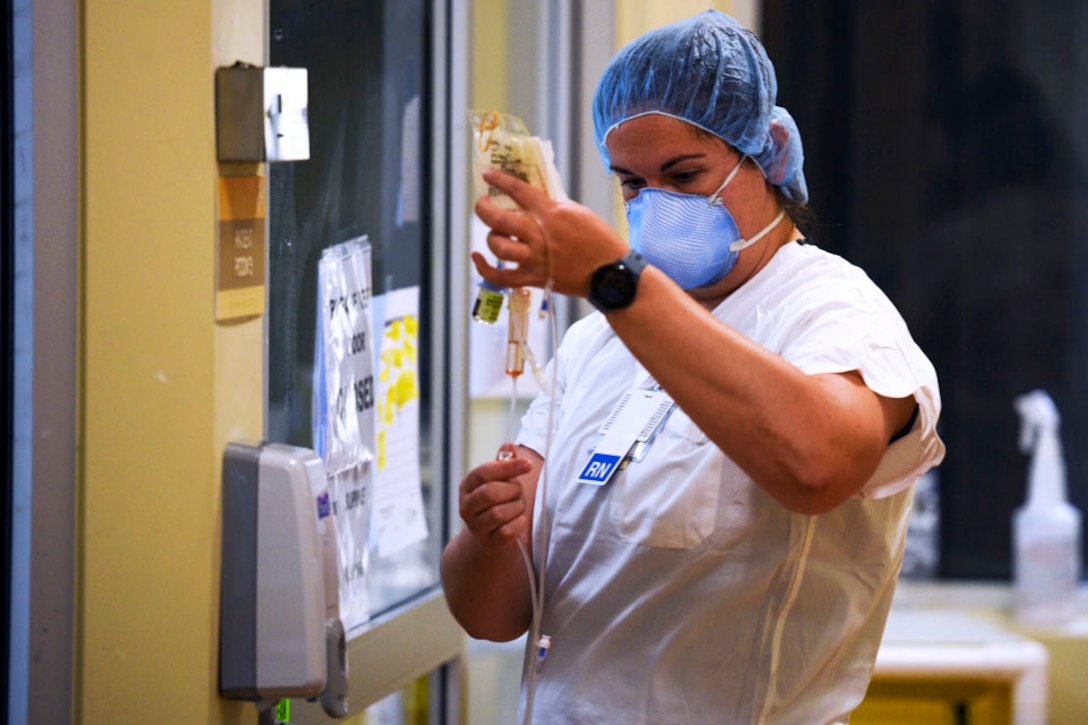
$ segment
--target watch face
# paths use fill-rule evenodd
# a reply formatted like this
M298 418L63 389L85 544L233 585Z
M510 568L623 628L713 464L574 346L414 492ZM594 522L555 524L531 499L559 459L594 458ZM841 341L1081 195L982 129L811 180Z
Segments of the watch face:
M616 265L604 269L595 290L595 296L602 305L612 308L629 304L634 296L637 284L637 277L626 266Z
M606 312L626 307L632 303L636 295L640 271L645 267L646 262L637 252L631 251L624 258L613 263L597 268L591 277L588 298L589 302L600 311Z

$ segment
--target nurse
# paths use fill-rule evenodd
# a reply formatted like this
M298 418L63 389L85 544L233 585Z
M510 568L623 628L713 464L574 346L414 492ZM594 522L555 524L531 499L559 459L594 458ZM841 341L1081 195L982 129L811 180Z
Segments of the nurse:
M859 268L807 242L792 219L807 200L800 133L787 111L776 105L775 71L758 39L728 16L712 11L648 33L620 50L603 73L592 103L601 161L619 181L628 214L630 244L584 206L555 202L514 177L490 172L485 178L522 207L505 211L481 197L475 211L490 228L488 246L506 265L500 269L475 256L480 275L501 287L550 284L556 292L587 298L599 311L571 326L550 366L556 384L530 406L515 445L469 472L460 485L460 510L465 526L442 553L442 580L452 613L473 637L510 641L532 629L528 647L535 654L540 633L551 638L545 661L525 669L522 707L535 722L712 723L844 723L865 694L901 562L914 481L942 459L945 450L935 430L941 403L935 372L890 301ZM537 612L523 553L543 572L543 610Z

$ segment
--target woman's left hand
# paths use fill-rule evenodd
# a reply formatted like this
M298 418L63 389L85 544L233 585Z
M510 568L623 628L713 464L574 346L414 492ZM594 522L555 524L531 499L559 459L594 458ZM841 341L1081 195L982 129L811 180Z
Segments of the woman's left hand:
M473 261L482 278L500 287L543 286L551 279L553 291L563 294L586 297L591 274L600 266L621 259L628 250L627 244L607 223L586 207L571 201L556 202L540 190L508 173L489 170L482 175L486 182L507 195L519 205L520 209L504 209L486 195L477 200L474 211L490 230L487 239L488 246L500 261L516 263L516 267L493 267L480 253L472 253Z

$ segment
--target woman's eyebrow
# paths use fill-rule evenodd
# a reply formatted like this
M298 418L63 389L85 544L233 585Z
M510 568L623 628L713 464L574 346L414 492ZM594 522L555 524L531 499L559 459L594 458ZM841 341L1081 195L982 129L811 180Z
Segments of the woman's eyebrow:
M673 166L682 162L694 159L703 159L707 155L700 153L697 154L690 154L677 156L669 160L662 164L659 170L663 173Z
M668 170L675 165L688 160L695 159L703 159L707 155L700 153L695 154L688 154L682 155L669 159L660 166L659 171L664 172ZM614 173L623 174L631 176L637 176L633 172L613 164L608 168Z

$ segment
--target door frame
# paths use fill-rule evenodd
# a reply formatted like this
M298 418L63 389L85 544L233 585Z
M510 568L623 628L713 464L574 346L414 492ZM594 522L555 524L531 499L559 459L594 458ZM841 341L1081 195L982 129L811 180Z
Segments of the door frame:
M4 706L10 721L70 723L74 693L72 671L75 557L78 294L78 65L78 5L62 0L16 0L9 2L14 60L14 158L28 160L14 175L16 209L12 225L16 260L14 326L14 402L12 467L11 585L10 638L9 679Z

